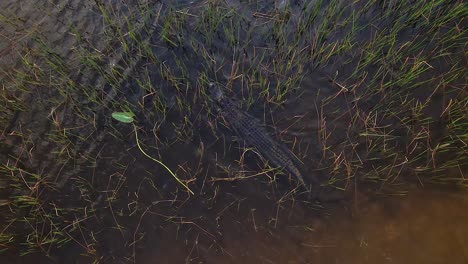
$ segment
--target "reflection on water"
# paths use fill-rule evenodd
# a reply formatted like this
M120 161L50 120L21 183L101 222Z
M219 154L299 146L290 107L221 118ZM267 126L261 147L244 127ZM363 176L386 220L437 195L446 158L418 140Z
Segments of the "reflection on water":
M218 223L222 232L222 239L208 246L197 242L203 239L201 234L193 241L186 240L183 233L179 233L176 228L165 229L155 243L147 243L138 250L136 261L140 263L256 263L375 263L426 263L441 264L445 263L462 264L468 263L468 200L468 193L452 190L443 190L428 189L410 191L408 195L399 197L392 196L371 198L363 196L356 196L352 204L332 207L326 214L312 215L304 218L287 215L280 216L279 220L285 223L276 229L270 224L272 215L262 215L262 208L254 209L243 219L235 217L220 219ZM72 258L66 256L52 260L44 257L28 256L21 259L12 256L0 258L3 263L74 263L90 263L87 259L76 256Z
M187 244L182 237L176 240L172 232L167 232L161 244L154 246L155 252L143 254L140 260L144 263L182 263L189 259L196 263L269 263L420 263L468 263L468 202L468 193L450 190L428 190L411 190L407 196L397 197L393 196L371 198L363 196L356 196L352 204L344 206L336 206L325 216L312 216L302 219L296 219L277 229L273 229L266 221L262 222L262 217L253 209L249 218L221 222L223 232L220 250L215 244L212 248L204 248L194 243ZM148 245L144 251L149 251L152 246Z

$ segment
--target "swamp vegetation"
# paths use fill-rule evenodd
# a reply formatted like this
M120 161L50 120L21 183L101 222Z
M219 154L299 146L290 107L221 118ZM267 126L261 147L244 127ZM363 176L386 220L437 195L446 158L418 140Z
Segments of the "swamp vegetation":
M57 263L78 259L85 263L144 263L147 252L165 243L164 237L178 238L186 247L185 263L209 263L209 251L232 259L223 245L223 219L235 218L240 230L256 230L261 221L270 234L290 220L305 219L304 215L323 215L335 202L325 203L309 199L298 190L295 179L273 167L232 132L217 112L208 91L209 82L215 82L247 112L263 122L274 138L286 145L300 162L304 180L318 182L322 196L349 206L358 195L377 197L399 197L407 195L412 188L433 188L451 193L466 189L468 165L467 26L468 7L465 1L433 0L403 1L381 0L247 1L145 1L37 0L34 4L0 1L0 253L10 256L42 256ZM135 113L134 126L116 121L111 115L116 112Z

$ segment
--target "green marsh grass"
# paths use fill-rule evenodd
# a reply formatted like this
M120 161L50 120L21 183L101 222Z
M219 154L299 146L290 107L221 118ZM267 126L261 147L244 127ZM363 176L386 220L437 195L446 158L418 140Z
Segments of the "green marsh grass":
M101 245L107 225L117 232L129 259L135 258L135 248L142 243L146 231L140 224L144 216L178 225L185 221L178 211L188 196L183 188L162 184L164 173L152 167L136 170L131 163L141 159L131 150L137 147L128 140L133 131L108 122L109 114L117 110L133 111L142 117L140 148L160 157L189 142L205 146L197 129L204 126L217 130L214 112L207 104L206 84L213 80L224 83L228 94L238 99L243 108L256 113L260 119L275 124L276 113L289 110L282 106L307 91L308 78L324 77L330 85L314 92L315 114L318 124L316 131L301 130L300 136L285 136L285 141L295 143L294 153L305 160L313 152L321 153L315 169L327 176L323 184L346 192L357 181L372 182L382 193L389 187L397 195L405 194L405 180L423 184L436 183L466 187L465 171L467 166L468 102L464 87L467 81L466 62L467 35L462 26L466 21L467 8L463 1L346 1L305 1L302 6L290 5L281 10L264 6L262 2L252 1L241 6L210 2L191 7L143 4L120 9L107 3L97 3L92 9L100 16L102 42L96 43L95 38L74 25L68 29L75 43L65 53L36 28L24 33L31 38L30 46L16 49L21 67L1 70L2 90L0 101L2 139L7 137L8 143L1 142L0 148L13 149L12 153L0 156L3 189L9 196L0 202L1 216L0 251L21 246L23 255L38 250L50 255L55 249L70 243L78 243L85 254L98 261L116 261L113 257L105 258ZM246 149L240 153L238 173L225 178L214 177L209 181L206 159L170 163L200 197L213 203L222 189L218 183L225 181L245 181L265 176L272 185L277 176L266 165L261 172L246 175L243 160ZM21 32L21 21L0 16L0 20ZM101 144L110 138L124 147L107 150ZM301 137L314 138L318 149L301 144ZM123 149L133 162L118 158L117 152ZM113 170L98 174L103 162L111 165ZM213 188L212 198L201 194ZM78 202L71 198L73 191L81 198ZM110 215L110 220L104 223L101 215ZM62 177L60 186L56 185L56 177ZM20 125L9 124L15 117ZM282 134L287 134L289 128L282 127ZM47 160L41 160L42 153L47 153ZM220 170L230 170L229 163ZM134 170L140 172L127 177ZM166 203L172 206L157 207Z

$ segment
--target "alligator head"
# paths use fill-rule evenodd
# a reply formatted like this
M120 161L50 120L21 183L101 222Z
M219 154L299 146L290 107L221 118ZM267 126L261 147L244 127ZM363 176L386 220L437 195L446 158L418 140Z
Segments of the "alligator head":
M220 88L213 82L209 84L209 88L208 90L210 95L212 95L214 100L219 101L223 98L224 95L223 94Z

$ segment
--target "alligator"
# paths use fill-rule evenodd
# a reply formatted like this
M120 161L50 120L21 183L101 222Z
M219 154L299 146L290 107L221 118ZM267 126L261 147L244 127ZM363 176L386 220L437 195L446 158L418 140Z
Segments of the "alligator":
M218 111L230 128L242 139L250 146L255 148L263 157L271 163L270 165L276 166L289 173L297 179L301 186L305 188L307 192L311 192L310 188L305 182L301 172L296 164L295 159L287 147L281 143L273 139L260 121L245 111L242 110L233 100L227 97L215 83L209 83L209 93L212 97L213 101L216 102Z

